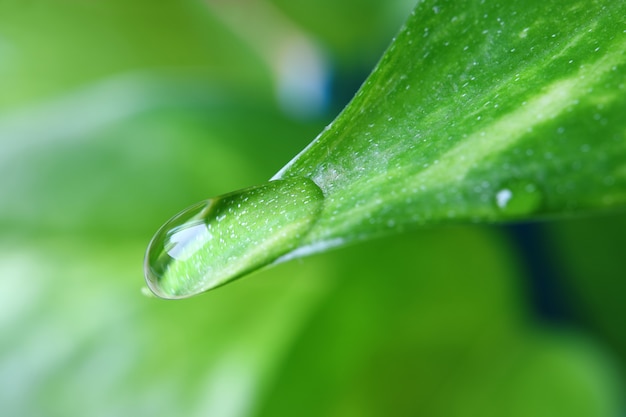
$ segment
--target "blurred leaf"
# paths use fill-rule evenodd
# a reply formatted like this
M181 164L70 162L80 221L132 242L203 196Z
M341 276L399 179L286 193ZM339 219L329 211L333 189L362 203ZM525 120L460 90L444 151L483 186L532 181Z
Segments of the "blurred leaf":
M552 333L538 332L527 327L528 320L518 307L521 301L514 259L507 254L507 242L497 235L473 229L450 229L385 240L327 255L324 259L335 259L337 286L287 358L277 383L260 416L291 415L295 409L301 416L366 416L407 415L441 416L564 415L579 416L618 415L621 397L611 365L597 348L582 338L551 329ZM455 262L444 262L450 252L455 254Z
M117 415L247 415L260 395L264 381L284 347L299 331L300 323L324 292L325 282L306 278L307 273L300 272L301 280L292 280L293 271L279 272L276 280L245 287L236 286L217 294L209 306L204 301L165 305L160 301L140 296L135 278L141 274L136 255L144 244L127 241L107 246L64 239L34 242L27 249L1 240L0 272L11 279L2 281L2 313L11 315L0 319L2 333L0 369L0 399L5 413L13 415L77 416L87 414L96 416Z
M146 0L97 2L66 0L50 2L36 0L26 3L0 2L0 86L0 109L19 105L54 96L69 89L77 88L91 81L121 73L150 70L156 72L202 78L207 82L217 82L244 85L251 91L268 92L269 73L253 51L210 13L204 4L195 0L152 2Z
M559 337L531 330L522 307L514 259L510 257L506 240L492 231L476 229L446 229L375 242L299 262L286 264L201 297L174 303L139 297L135 277L140 273L136 255L143 242L128 241L114 246L62 239L32 242L29 249L2 241L1 273L14 279L2 281L1 303L10 320L0 320L2 333L0 371L0 400L8 414L63 416L96 415L147 415L292 416L296 409L299 415L383 416L388 414L442 416L501 415L527 415L616 416L619 405L618 383L604 354L591 343L569 335ZM458 254L458 262L441 262L451 250Z
M0 117L0 133L4 146L0 159L0 222L8 230L54 233L97 232L102 236L140 234L146 238L172 213L187 205L213 194L244 186L269 176L301 143L293 140L295 134L306 138L318 127L290 122L264 100L259 100L221 88L209 88L193 82L146 75L113 78L51 101ZM249 123L239 123L245 117Z
M603 346L586 339L583 332L571 333L540 326L529 317L523 289L523 263L496 228L440 229L386 239L282 265L199 298L171 303L140 296L141 258L150 234L164 218L189 203L266 179L318 129L317 122L288 119L275 106L267 63L234 28L223 23L202 1L150 3L146 2L58 0L0 3L0 288L0 401L3 415L90 416L207 416L406 415L427 416L553 415L615 417L623 413L623 377L612 372L616 367ZM347 60L368 60L383 39L384 15L391 14L396 2L358 3L349 0L331 5L275 2L306 31L324 33L322 43ZM342 18L334 26L316 19L332 6ZM617 318L611 321L616 335L621 331Z
M395 0L382 2L375 0L345 0L340 2L329 0L321 0L316 2L300 1L272 0L270 1L307 31L315 34L317 38L330 52L338 65L345 67L351 67L370 66L378 59L391 38L416 3L412 0Z
M547 239L553 249L553 260L560 265L567 280L561 283L569 296L574 314L603 337L622 361L622 369L626 369L626 328L623 321L626 316L626 306L624 302L626 291L626 282L623 275L626 270L626 261L623 256L626 245L626 217L622 214L590 218L574 219L563 222L547 224Z

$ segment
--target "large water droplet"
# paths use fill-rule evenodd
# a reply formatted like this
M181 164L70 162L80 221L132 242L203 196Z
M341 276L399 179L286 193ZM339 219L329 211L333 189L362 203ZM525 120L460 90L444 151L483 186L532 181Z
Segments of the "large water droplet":
M500 212L511 217L515 217L527 215L536 212L541 208L543 197L541 191L535 183L527 181L521 181L519 180L508 183L497 191L495 195L495 202Z
M293 178L284 180L279 180L210 199L193 205L172 218L159 229L148 246L144 266L147 284L156 295L163 298L185 298L214 288L271 263L281 256L297 248L300 241L316 220L323 203L323 193L314 182L306 178Z

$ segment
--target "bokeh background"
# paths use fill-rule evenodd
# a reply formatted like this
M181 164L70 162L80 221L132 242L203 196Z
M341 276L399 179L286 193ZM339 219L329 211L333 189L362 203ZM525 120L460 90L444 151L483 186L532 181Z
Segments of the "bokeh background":
M199 0L157 1L137 0L0 1L0 411L5 416L214 416L219 417L270 416L534 416L625 416L626 326L626 216L622 214L517 225L436 228L392 237L280 265L193 299L166 302L141 295L143 251L155 230L174 213L198 200L266 181L311 140L351 98L414 5L412 0L375 1Z

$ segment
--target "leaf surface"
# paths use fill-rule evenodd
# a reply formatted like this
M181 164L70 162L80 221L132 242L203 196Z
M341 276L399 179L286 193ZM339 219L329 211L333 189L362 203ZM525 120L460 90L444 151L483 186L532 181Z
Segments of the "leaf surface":
M326 201L318 222L301 245L317 250L421 225L463 221L506 221L618 208L626 205L626 56L625 2L563 2L549 0L529 4L481 2L421 1L368 80L345 110L304 150L278 173L274 179L302 176L312 178L324 192Z

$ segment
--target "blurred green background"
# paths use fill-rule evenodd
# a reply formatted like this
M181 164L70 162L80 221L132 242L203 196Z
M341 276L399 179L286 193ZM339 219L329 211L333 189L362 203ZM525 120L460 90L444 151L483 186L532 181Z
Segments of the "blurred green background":
M439 228L384 239L285 264L192 299L172 302L142 297L142 257L147 243L160 224L182 208L207 197L264 182L300 150L327 124L355 92L411 9L413 1L261 1L32 0L0 2L0 407L6 416L455 416L625 416L626 344L626 258L626 218L624 214L525 225Z

